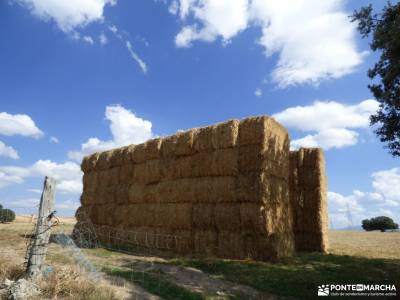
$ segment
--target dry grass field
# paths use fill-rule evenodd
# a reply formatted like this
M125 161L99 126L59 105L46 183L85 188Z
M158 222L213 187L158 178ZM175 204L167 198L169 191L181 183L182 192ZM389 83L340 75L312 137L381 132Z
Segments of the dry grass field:
M129 254L102 248L92 249L83 249L84 255L101 271L102 277L101 282L93 282L79 269L70 252L59 245L51 243L49 249L47 260L53 271L40 285L43 292L42 299L183 299L309 299L314 297L318 284L335 283L378 283L382 282L398 284L400 277L400 233L331 231L330 236L330 254L306 253L274 263L203 258L178 257L164 253L149 252L143 249L138 249ZM26 235L31 233L33 226L29 217L19 217L13 224L0 224L0 282L5 278L15 278L22 273L27 239ZM61 223L55 231L70 233L74 224L73 218L61 218Z

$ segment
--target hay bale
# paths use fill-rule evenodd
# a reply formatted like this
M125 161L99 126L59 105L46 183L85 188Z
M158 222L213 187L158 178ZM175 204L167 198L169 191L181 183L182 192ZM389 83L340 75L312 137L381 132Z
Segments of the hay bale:
M199 230L197 229L206 230L214 230L216 229L215 214L215 204L211 203L211 204L198 203L200 204L194 204L193 207L193 226L194 230Z
M250 173L240 173L237 178L237 183L236 194L238 202L261 202L267 197L267 193L266 186L268 182L267 180L268 178L264 173L256 172L252 172Z
M148 140L145 144L145 150L146 148L145 155L145 160L148 160L157 159L161 157L160 148L161 150L162 140L163 142L162 138L156 138L154 139Z
M109 212L112 216L112 223L109 225L112 225L114 227L118 227L122 225L124 225L124 219L125 221L127 217L126 216L128 212L126 208L126 207L125 203L124 205L118 205L114 206L113 210Z
M217 124L213 133L213 140L212 144L218 149L235 147L236 145L238 135L239 127L239 121L237 120L230 120L225 122Z
M175 156L183 156L190 155L194 153L193 142L194 144L194 137L198 129L195 128L184 132L180 132L176 134L177 138L175 146Z
M155 218L155 204L146 204L140 203L138 204L132 204L125 206L126 210L125 219L122 223L124 226L135 227L149 227L154 226Z
M84 157L81 164L81 169L84 173L94 171L96 168L97 162L99 157L99 153L95 153Z
M241 222L240 215L241 217L240 208L240 203L218 203L215 207L214 213L215 217L215 224L218 231L228 230L235 231L240 231L241 227Z
M119 184L129 184L133 183L134 179L134 165L132 164L125 164L121 166L119 170Z
M194 247L194 252L200 254L210 256L216 255L218 252L218 235L216 231L214 230L196 230L193 235Z
M130 150L132 154L131 156L131 160L135 163L142 163L146 161L146 144L144 143L136 145L135 145L133 149L131 150Z
M175 243L175 248L170 249L173 250L178 253L183 254L188 254L193 253L194 246L193 243L193 232L190 230L186 230L176 229L178 230L174 230L173 235Z
M100 153L97 161L96 168L96 169L101 170L106 170L110 168L110 159L112 154L112 150L108 150L110 151L105 151Z
M285 140L287 144L286 146L288 147L288 131L272 118L265 116L256 117L248 118L241 120L239 124L238 143L239 147L240 146L255 144L264 144L268 140L271 135L276 136L280 140Z
M119 167L116 167L106 170L99 171L97 177L97 184L100 186L114 186L118 184L119 182Z
M174 229L191 229L192 225L192 204L188 203L182 203L180 204L176 203L171 204L155 204L155 218L153 226Z
M213 143L214 141L213 137L215 128L215 126L210 126L206 127L200 128L195 132L194 137L193 147L196 152L207 152L216 149L216 145Z
M111 167L118 167L122 165L124 160L124 151L125 147L120 147L122 148L117 148L111 151L111 155L109 161L110 168Z
M144 189L145 189L144 185L140 184L135 182L129 186L129 203L140 203L144 202Z
M172 136L164 137L161 146L160 153L161 151L161 157L165 158L169 158L174 157L178 138L177 134Z
M195 179L192 187L192 191L194 195L192 199L195 202L206 203L229 202L236 202L236 178L232 176L219 176L217 177L207 177Z
M96 204L96 200L95 193L84 192L80 197L80 201L83 206Z
M126 185L120 185L115 188L114 193L114 198L115 196L113 203L116 203L121 205L130 203L130 187L132 187L128 184L124 184Z
M83 191L92 193L96 191L96 187L98 183L97 181L98 179L98 172L85 172L83 176Z
M241 229L243 233L263 234L267 234L266 226L265 211L264 206L257 203L240 203L240 211Z
M230 231L218 231L218 241L217 250L218 256L226 258L243 259L245 256L243 238L241 234L236 232Z

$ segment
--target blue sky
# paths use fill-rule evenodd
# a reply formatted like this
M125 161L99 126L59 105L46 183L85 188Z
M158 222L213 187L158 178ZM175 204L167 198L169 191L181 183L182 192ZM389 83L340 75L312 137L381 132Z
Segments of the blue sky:
M156 1L96 0L7 0L0 3L0 203L21 213L29 213L35 209L44 174L55 176L60 182L57 198L59 214L72 215L79 202L80 184L79 158L91 152L142 141L153 136L173 134L178 130L202 126L229 119L265 114L274 116L289 129L294 146L321 146L326 150L329 190L330 216L334 227L348 226L345 210L351 209L354 223L365 217L388 214L400 222L400 170L398 160L390 156L368 126L368 117L378 107L367 88L369 80L365 72L379 56L369 51L368 41L361 39L347 17L355 9L370 1L308 0L301 1L243 0L228 1L202 0Z

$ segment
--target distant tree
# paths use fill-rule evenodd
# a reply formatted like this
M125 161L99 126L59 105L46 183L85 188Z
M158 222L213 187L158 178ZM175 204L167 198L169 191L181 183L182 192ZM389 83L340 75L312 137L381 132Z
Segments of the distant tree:
M362 220L362 228L367 231L378 230L379 230L383 232L386 230L394 229L398 229L399 225L395 223L394 223L393 219L390 218L385 216L381 216L373 218Z
M0 211L3 207L0 203Z
M372 79L376 79L368 87L380 105L379 110L370 119L371 125L377 125L378 127L375 132L382 142L386 143L390 153L394 156L400 156L400 2L394 5L389 2L387 4L379 14L373 12L372 5L367 6L355 11L351 17L351 21L358 21L358 29L363 38L373 35L370 47L374 52L379 51L380 55L380 59L372 68L368 70L368 76Z
M16 216L14 211L13 211L9 209L0 209L0 221L1 223L5 223L14 221Z

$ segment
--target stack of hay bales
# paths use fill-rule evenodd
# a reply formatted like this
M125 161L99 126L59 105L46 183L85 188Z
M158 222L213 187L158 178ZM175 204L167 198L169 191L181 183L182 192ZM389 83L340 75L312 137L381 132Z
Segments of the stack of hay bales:
M94 227L100 242L114 246L121 244L166 249L185 254L202 254L230 258L251 258L265 260L291 255L294 249L293 220L289 187L290 160L289 139L286 129L271 118L264 116L239 120L233 120L207 127L193 129L163 138L157 138L138 145L132 145L113 150L93 154L84 158L82 164L84 189L81 198L82 207L77 212L84 212ZM77 229L82 218L78 217Z
M326 252L328 247L328 237L327 233L328 229L327 196L327 179L325 173L325 163L323 151L317 148L302 148L297 151L290 151L290 196L294 217L293 229L295 237L295 245L296 251L313 251Z

